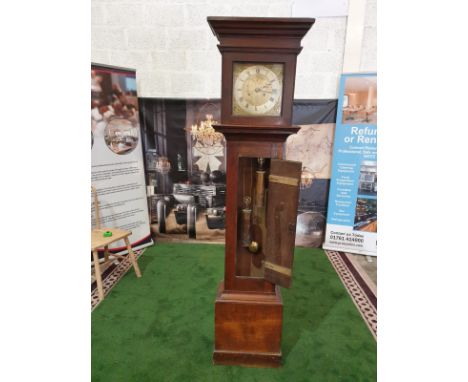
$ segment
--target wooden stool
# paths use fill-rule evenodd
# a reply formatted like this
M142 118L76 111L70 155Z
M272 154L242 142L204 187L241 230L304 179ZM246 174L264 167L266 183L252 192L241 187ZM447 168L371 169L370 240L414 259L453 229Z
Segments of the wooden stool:
M126 246L128 251L128 255L137 277L141 277L141 272L138 265L136 257L132 249L130 242L128 238L132 233L131 231L117 228L100 228L100 219L99 208L96 189L92 187L94 201L96 221L96 228L91 231L91 248L93 256L98 293L100 300L104 300L104 294L101 273L101 269L98 254L98 248L104 248L104 265L111 261L109 258L109 245L119 240L124 240ZM111 255L120 259L124 259L123 255L113 254ZM108 232L112 234L109 236L104 236L104 232Z

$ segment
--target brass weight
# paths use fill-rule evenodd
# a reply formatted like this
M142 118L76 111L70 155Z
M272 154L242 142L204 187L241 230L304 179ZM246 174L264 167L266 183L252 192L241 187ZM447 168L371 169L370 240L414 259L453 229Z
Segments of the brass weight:
M248 250L252 253L256 253L258 252L260 248L258 242L254 241L251 241L251 242L248 247Z

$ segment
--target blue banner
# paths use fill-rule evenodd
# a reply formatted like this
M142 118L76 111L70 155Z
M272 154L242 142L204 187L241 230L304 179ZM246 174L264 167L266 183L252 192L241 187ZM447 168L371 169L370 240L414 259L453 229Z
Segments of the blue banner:
M332 171L329 196L325 241L323 248L369 255L376 255L377 234L377 73L360 73L358 74L343 74L341 78L333 152Z

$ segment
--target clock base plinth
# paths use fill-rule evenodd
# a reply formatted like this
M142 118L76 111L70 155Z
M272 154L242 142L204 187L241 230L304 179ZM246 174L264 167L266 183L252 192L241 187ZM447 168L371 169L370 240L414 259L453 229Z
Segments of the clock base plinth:
M224 283L220 283L215 304L215 347L213 355L213 364L226 365L238 365L252 367L281 367L281 341L283 306L278 285L274 294L233 291L228 292L224 290Z

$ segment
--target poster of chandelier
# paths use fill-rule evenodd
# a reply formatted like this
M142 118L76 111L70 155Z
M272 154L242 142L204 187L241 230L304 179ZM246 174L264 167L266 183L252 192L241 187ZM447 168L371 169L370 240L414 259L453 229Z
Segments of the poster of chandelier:
M224 243L225 227L226 163L226 151L224 137L213 129L212 125L220 121L220 101L199 99L152 99L140 98L141 115L146 164L146 172L151 213L151 229L160 241L188 241L192 240ZM318 247L322 245L325 228L334 124L336 113L336 100L295 101L293 111L293 122L301 126L300 134L289 137L286 158L303 162L303 169L298 218L296 245Z
M100 221L101 227L116 228L131 230L132 234L129 239L133 247L142 248L152 244L149 225L143 158L136 86L136 74L134 70L94 64L91 67L91 183L96 189L99 202ZM110 246L112 252L126 251L123 241L118 241ZM92 205L92 225L95 225L95 216L94 205Z
M377 75L372 72L359 74L344 74L341 79L337 118L333 152L332 175L331 179L325 240L323 247L327 249L377 256Z
M213 129L212 124L220 120L220 100L140 99L146 158L146 171L151 214L151 229L160 241L183 241L192 240L224 243L225 227L225 144L224 137Z

